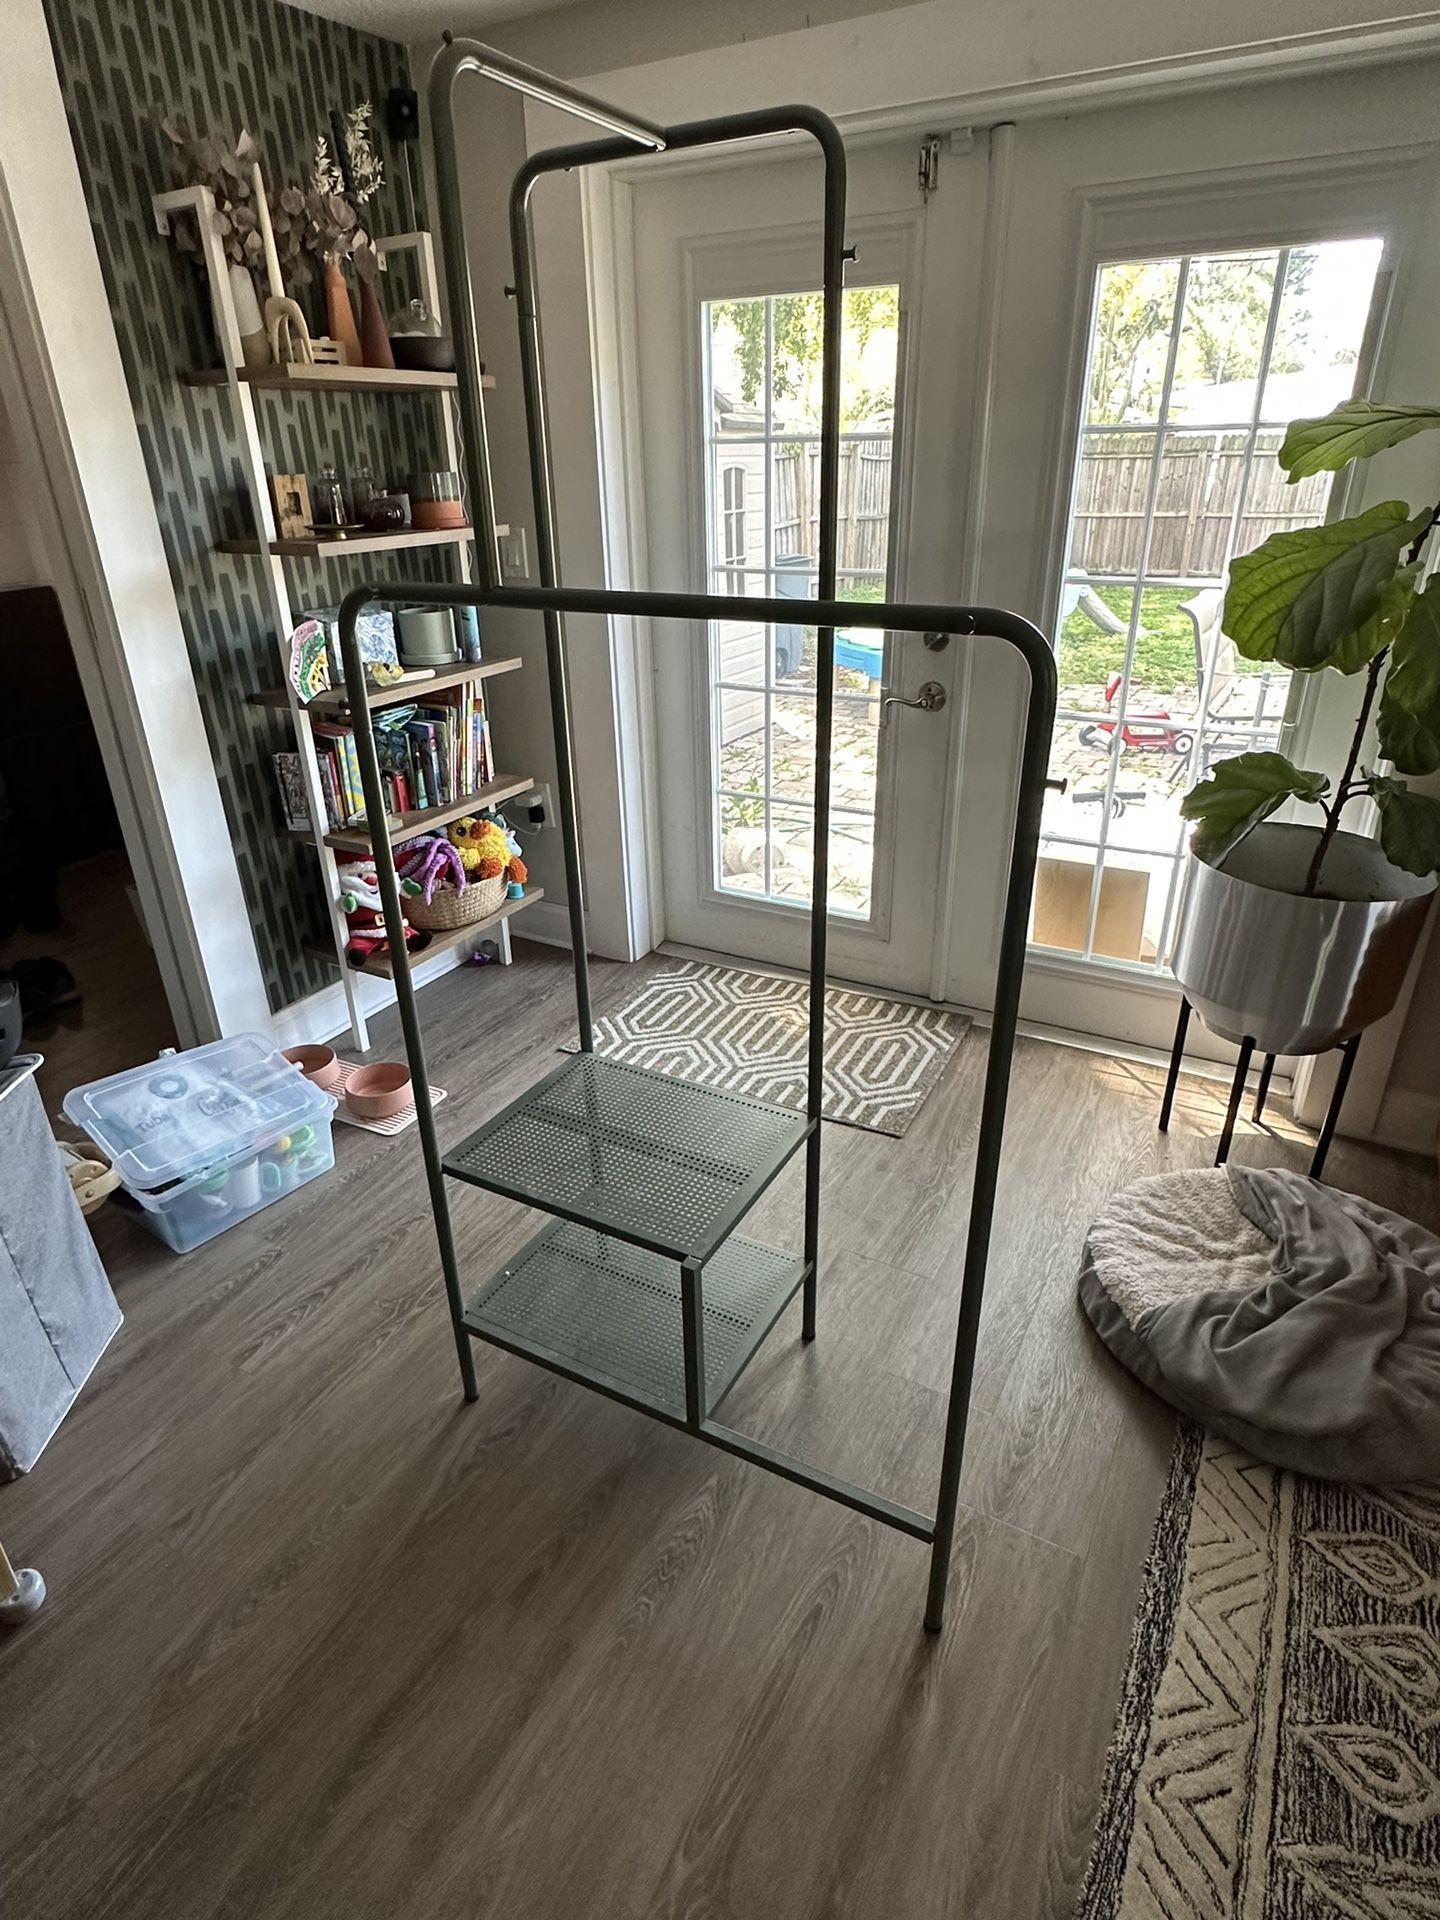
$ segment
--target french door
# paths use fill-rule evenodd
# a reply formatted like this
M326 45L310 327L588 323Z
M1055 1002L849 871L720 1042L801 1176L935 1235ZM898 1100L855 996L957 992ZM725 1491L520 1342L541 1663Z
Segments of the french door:
M669 938L729 955L796 966L805 964L811 887L816 634L803 605L817 593L819 370L819 171L810 160L789 156L636 186L635 217L641 384L651 584L794 601L794 619L776 624L730 621L705 632L667 622L655 645L666 932ZM974 302L958 271L967 223L982 203L959 179L943 214L922 208L913 189L914 145L863 152L852 164L848 236L857 247L844 300L838 595L842 600L957 597L958 575L942 483L965 439L963 364L952 348ZM959 644L860 628L838 630L831 785L831 971L842 977L928 993L932 982L945 801L958 737L955 691ZM921 307L943 300L952 328L933 340L918 319Z
M1251 87L1018 127L1007 193L1009 244L1003 253L976 599L1010 605L1036 621L1055 644L1060 683L1023 1010L1031 1020L1156 1047L1169 1044L1179 994L1167 964L1183 899L1186 829L1179 801L1218 758L1275 747L1314 767L1336 758L1329 715L1348 695L1336 676L1299 676L1238 658L1219 621L1228 562L1274 532L1355 508L1323 476L1289 487L1274 458L1290 418L1324 412L1353 391L1384 391L1386 357L1417 341L1425 316L1402 295L1416 251L1409 212L1436 156L1428 77L1383 72ZM975 660L969 707L988 716L991 745L969 736L962 759L962 834L986 822L985 795L965 769L988 750L988 785L1003 775L993 743L1018 739L1017 698L992 660ZM956 953L950 993L965 1002L983 995L994 952L982 936Z
M1325 480L1286 488L1273 460L1286 420L1384 380L1384 352L1416 348L1428 323L1423 302L1401 299L1414 247L1408 211L1434 156L1428 74L1387 71L1254 86L1022 125L993 145L950 142L933 195L917 192L913 140L854 152L848 237L859 251L847 281L842 596L976 601L1020 610L1054 639L1062 683L1045 825L1024 1010L1031 1019L1156 1046L1168 1042L1177 993L1166 964L1184 888L1180 797L1217 757L1273 745L1325 766L1336 691L1237 660L1218 623L1228 560L1279 527L1304 525L1340 508ZM794 623L658 636L656 677L666 930L670 938L741 957L804 964L814 638L800 605L814 590L812 339L818 271L817 174L805 161L780 159L637 185L634 200L647 527L651 583L794 597ZM856 633L839 635L832 964L838 974L984 1007L992 991L1024 690L1020 663L992 644ZM929 683L944 699L929 710L883 704ZM1001 238L984 255L987 206Z

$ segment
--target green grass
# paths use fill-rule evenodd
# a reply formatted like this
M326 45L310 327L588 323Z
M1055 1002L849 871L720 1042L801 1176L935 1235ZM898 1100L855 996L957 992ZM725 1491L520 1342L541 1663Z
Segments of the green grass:
M1161 688L1196 685L1194 627L1181 606L1198 591L1192 587L1149 587L1144 590L1134 656L1133 678L1139 683ZM1083 609L1077 606L1061 626L1060 675L1065 684L1101 684L1119 666L1123 655L1124 635L1102 634ZM1097 584L1092 589L1120 620L1128 620L1133 590L1123 585ZM1236 657L1235 666L1238 672L1260 671L1266 663Z

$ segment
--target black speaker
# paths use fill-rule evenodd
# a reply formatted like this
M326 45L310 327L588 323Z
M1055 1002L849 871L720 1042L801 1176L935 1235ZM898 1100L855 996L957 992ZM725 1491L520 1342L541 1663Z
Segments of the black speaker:
M419 104L417 91L392 87L385 97L385 113L386 129L391 139L401 142L417 140L419 133Z

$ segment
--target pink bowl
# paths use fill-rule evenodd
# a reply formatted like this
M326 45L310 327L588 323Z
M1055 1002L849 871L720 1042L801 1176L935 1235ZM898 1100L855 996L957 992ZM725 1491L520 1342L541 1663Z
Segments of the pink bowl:
M339 1093L344 1075L333 1049L320 1044L308 1044L283 1049L283 1057L300 1068L304 1076L323 1091L335 1095Z
M351 1074L345 1086L344 1098L348 1107L360 1118L370 1120L387 1119L407 1110L415 1103L409 1068L402 1064L381 1062L361 1067Z

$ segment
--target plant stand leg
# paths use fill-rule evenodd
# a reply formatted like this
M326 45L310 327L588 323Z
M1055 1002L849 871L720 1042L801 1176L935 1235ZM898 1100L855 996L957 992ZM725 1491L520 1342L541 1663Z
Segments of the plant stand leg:
M807 1270L803 1284L802 1311L802 1340L809 1343L816 1338L816 1326L821 1166L821 1135L818 1125L806 1144L806 1178L804 1224L804 1258Z
M1192 1009L1187 997L1182 996L1179 1013L1158 1125L1160 1132L1168 1132L1176 1088L1183 1058L1185 1042Z
M1332 1096L1311 1164L1310 1174L1313 1179L1320 1179L1336 1129L1348 1084L1362 1035L1357 1033L1344 1044L1341 1063Z
M1218 1145L1214 1164L1219 1167L1227 1161L1237 1117L1254 1048L1254 1040L1247 1036L1242 1042L1233 1081L1224 1124Z
M1256 1093L1252 1116L1253 1122L1257 1124L1261 1122L1277 1056L1272 1053L1265 1056Z

